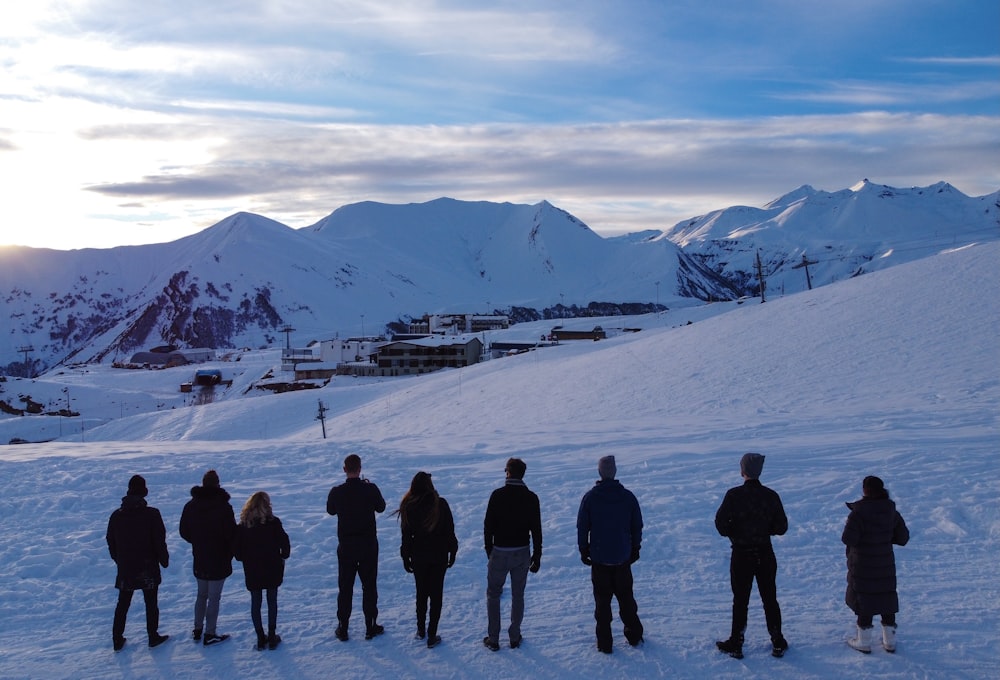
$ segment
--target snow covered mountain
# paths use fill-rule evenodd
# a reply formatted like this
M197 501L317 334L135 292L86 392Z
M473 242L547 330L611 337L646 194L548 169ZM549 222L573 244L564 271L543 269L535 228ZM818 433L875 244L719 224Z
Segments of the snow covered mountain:
M137 350L167 344L191 347L264 347L283 341L282 328L293 327L295 342L382 330L391 321L440 312L484 312L513 307L541 308L597 302L654 304L660 291L663 305L677 306L708 298L732 298L736 292L721 278L704 269L671 242L639 243L600 237L575 218L545 202L535 205L472 203L441 199L420 205L396 206L365 203L343 207L313 226L296 230L256 214L238 213L197 234L169 243L101 250L60 251L24 248L0 249L0 311L10 324L0 343L0 372L24 376L26 356L34 373L60 363L126 360Z
M805 185L760 208L735 206L678 223L658 237L671 240L742 290L744 295L760 295L756 260L759 252L765 283L765 296L798 291L925 257L948 247L1000 238L1000 191L972 199L944 181L924 188L899 189L864 180L851 188L831 193Z
M28 361L32 375L58 364L126 360L136 351L164 344L215 348L272 346L289 338L299 347L310 340L382 331L387 323L429 313L586 307L592 303L640 303L675 308L710 299L732 299L755 291L751 262L759 248L767 271L769 292L805 290L805 273L791 268L806 254L811 261L812 284L818 285L932 254L944 247L1000 237L1000 194L970 199L945 183L924 189L898 190L865 182L853 189L829 194L805 186L762 208L731 208L681 223L668 230L604 239L574 217L544 201L535 205L460 201L444 198L420 204L390 205L366 202L342 207L314 225L298 230L258 215L238 213L197 234L169 243L98 250L59 251L27 248L0 248L0 313L10 321L0 340L0 373L25 376Z

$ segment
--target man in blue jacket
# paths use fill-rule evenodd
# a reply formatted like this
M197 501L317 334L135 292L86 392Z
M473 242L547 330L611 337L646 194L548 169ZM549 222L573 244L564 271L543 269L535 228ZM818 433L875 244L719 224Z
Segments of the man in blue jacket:
M598 464L599 479L593 488L583 496L577 518L578 545L582 562L590 567L595 603L596 634L598 650L609 655L612 651L612 595L617 599L626 639L631 646L638 646L643 640L643 627L637 613L638 608L633 593L633 579L631 565L639 559L643 523L640 507L635 495L615 479L616 463L613 454L601 458Z

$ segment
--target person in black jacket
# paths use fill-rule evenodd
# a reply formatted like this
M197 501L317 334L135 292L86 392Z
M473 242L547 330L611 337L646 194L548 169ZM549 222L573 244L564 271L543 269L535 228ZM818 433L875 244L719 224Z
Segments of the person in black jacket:
M446 570L454 565L458 547L452 512L446 500L439 496L433 485L430 473L419 471L413 478L409 489L403 497L395 514L399 517L402 533L400 552L405 572L414 573L416 592L417 639L426 639L428 648L434 648L441 640L438 630L442 607L444 582ZM430 604L429 625L427 621L428 600Z
M846 545L847 567L846 603L857 616L857 635L847 643L862 653L870 653L874 614L880 614L883 634L882 641L884 649L890 653L895 652L896 614L899 610L893 545L906 545L909 539L908 528L880 478L868 475L863 481L863 497L860 501L845 503L850 510L842 536L842 542Z
M170 637L159 633L158 587L161 582L160 567L167 568L169 563L165 528L160 512L155 508L148 506L145 498L148 492L144 478L135 474L129 481L127 495L121 499L121 507L113 512L109 520L106 535L106 540L111 557L117 565L116 586L119 592L113 623L113 647L115 651L121 650L126 642L124 635L127 613L135 590L142 590L145 604L148 644L150 648L158 646Z
M542 549L542 536L539 498L522 482L527 466L520 458L509 458L505 467L506 482L504 486L492 491L484 520L484 546L488 558L487 589L488 634L483 641L485 646L493 651L499 650L500 616L500 598L508 573L511 581L511 608L508 632L511 649L519 647L522 641L521 628L524 610L524 594L528 572L535 573L539 572Z
M251 617L257 637L256 650L276 649L282 638L276 633L277 613L277 589L283 582L284 562L290 555L290 541L279 518L274 516L269 495L263 491L259 491L250 496L242 509L234 546L235 558L243 563L246 588L251 594ZM266 591L268 611L268 627L266 637L263 628L261 612L264 591Z
M361 458L354 453L345 458L343 469L346 475L346 481L330 490L327 502L327 513L338 517L338 600L336 637L342 641L347 641L355 579L360 577L362 588L362 604L366 628L365 638L369 640L384 632L384 627L377 623L378 603L377 581L378 547L375 514L385 511L386 503L378 487L361 476Z
M716 642L719 650L735 658L743 658L743 643L748 614L749 600L755 578L763 605L767 627L772 643L772 656L781 657L789 646L782 633L781 613L776 594L776 581L777 565L770 537L785 534L789 525L780 498L777 493L761 484L759 480L765 457L758 453L747 453L741 458L740 465L744 484L728 490L715 518L716 528L721 535L729 538L732 546L730 573L733 596L731 634L728 640Z
M201 486L191 487L192 499L184 506L180 521L179 532L181 537L192 545L193 557L193 573L197 582L197 593L194 608L193 640L203 640L203 645L208 646L228 639L230 635L218 635L217 624L221 595L226 578L232 574L232 545L236 529L236 525L233 508L230 504L230 494L221 488L218 473L213 469L204 474Z
M578 546L582 562L590 567L595 605L596 634L598 650L608 654L612 653L612 596L617 599L626 639L631 646L638 646L643 640L643 627L638 615L638 607L634 597L631 565L639 559L641 546L643 522L640 507L635 495L616 480L616 462L613 455L601 457L598 464L599 480L582 498L577 517Z

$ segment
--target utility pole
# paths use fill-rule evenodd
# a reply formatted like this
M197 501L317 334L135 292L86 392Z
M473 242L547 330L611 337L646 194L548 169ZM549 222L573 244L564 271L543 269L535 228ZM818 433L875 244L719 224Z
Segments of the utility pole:
M286 334L286 349L290 349L290 332L295 332L293 331L297 330L287 325L280 331Z
M759 252L759 248L756 253L756 266L759 283L760 295L762 304L766 302L765 293L766 283L763 275L763 271Z
M320 399L318 401L318 412L317 419L321 422L323 438L326 439L325 422L325 413L327 409Z
M17 351L25 354L24 362L25 368L25 377L31 378L31 370L28 357L29 353L34 351L33 346L29 345L18 347Z
M808 290L812 290L811 279L809 272L808 266L811 264L815 264L819 261L812 261L808 259L805 253L803 253L802 260L799 264L790 267L794 269L800 268L804 268L807 280Z

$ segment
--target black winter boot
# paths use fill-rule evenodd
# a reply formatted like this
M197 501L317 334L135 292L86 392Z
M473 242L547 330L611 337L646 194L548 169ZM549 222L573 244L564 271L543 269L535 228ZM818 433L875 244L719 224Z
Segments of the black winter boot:
M772 644L772 656L778 658L782 657L789 647L788 643L779 631L777 634L772 634L771 638Z
M738 659L742 659L744 655L742 651L743 640L742 636L736 637L734 636L724 641L717 641L716 644L718 649L722 652L727 654L733 658Z

